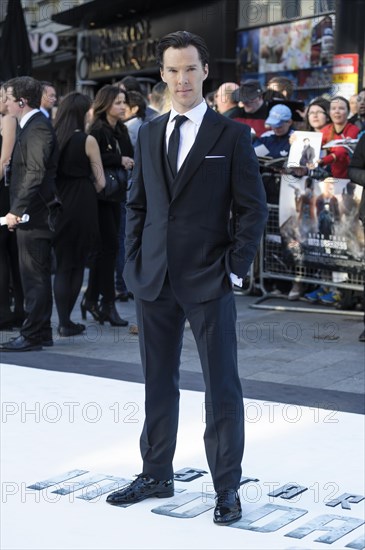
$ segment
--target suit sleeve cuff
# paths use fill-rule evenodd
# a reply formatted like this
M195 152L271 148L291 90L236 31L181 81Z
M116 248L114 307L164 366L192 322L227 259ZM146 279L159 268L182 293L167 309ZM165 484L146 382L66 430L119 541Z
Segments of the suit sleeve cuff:
M236 274L232 273L230 273L230 277L232 284L236 285L234 286L242 287L243 285L243 279L238 277Z

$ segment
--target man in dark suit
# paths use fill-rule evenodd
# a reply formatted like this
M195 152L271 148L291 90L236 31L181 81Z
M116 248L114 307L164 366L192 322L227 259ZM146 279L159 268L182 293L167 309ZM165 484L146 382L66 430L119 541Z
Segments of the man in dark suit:
M54 197L58 150L54 132L50 122L39 110L42 93L41 83L30 77L18 77L6 82L6 101L9 113L17 118L19 125L19 130L11 161L10 194L10 211L6 217L8 229L13 231L16 227L20 272L25 299L26 319L20 330L20 336L1 345L1 351L23 351L40 350L44 346L53 346L51 325L52 301L51 274L51 253L52 233L49 227L49 205ZM19 224L24 214L29 214L29 223Z
M306 167L313 164L315 157L315 151L313 147L311 146L309 138L304 138L303 143L303 148L301 153L301 157L299 162L300 166L306 166Z
M214 521L219 524L228 524L241 518L241 507L238 493L244 444L243 401L237 365L236 320L235 300L232 290L232 277L238 284L245 277L256 252L267 217L266 201L256 156L251 145L250 128L246 125L237 123L207 107L202 95L203 83L208 75L208 51L203 39L184 30L167 35L160 41L157 52L162 76L169 89L172 101L172 110L141 127L136 148L136 156L130 197L127 208L126 253L125 279L136 300L142 362L145 378L145 421L140 441L144 470L129 486L108 496L107 501L112 504L131 503L153 496L168 497L174 494L172 466L177 434L179 402L179 368L185 321L189 321L199 351L206 388L205 401L206 412L205 449L215 489L217 493Z

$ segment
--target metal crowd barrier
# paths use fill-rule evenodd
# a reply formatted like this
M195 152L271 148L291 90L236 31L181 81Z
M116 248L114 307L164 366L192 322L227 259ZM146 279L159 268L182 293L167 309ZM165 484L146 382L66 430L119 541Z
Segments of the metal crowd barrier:
M330 271L299 265L286 261L283 252L282 241L279 226L279 209L278 205L269 204L269 216L265 231L261 242L258 256L259 262L259 273L255 280L252 267L250 275L250 291L255 288L261 291L262 296L249 307L260 309L290 310L297 311L339 314L349 314L363 317L363 311L339 310L331 306L315 307L302 307L298 301L288 301L289 305L272 306L262 305L264 301L273 298L288 299L284 294L275 295L266 289L265 282L272 279L320 285L363 292L365 277L364 272L357 274L348 272L348 280L339 283L332 280L333 267Z

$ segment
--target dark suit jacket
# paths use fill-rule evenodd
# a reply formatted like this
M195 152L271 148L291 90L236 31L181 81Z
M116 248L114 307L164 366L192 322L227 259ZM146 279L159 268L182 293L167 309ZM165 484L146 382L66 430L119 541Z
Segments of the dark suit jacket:
M365 225L365 134L360 139L357 145L349 166L348 171L348 175L351 181L362 186L363 188L360 206L359 209L359 217Z
M11 165L10 194L10 212L20 217L25 213L29 214L31 220L20 228L26 230L35 227L46 227L48 211L45 202L49 202L54 196L55 190L55 181L58 158L58 150L56 138L51 123L40 111L32 116L27 122L23 128L18 130L18 134L12 156Z
M315 156L315 152L314 148L310 145L308 145L303 148L303 150L301 154L300 163L299 161L300 166L305 166L309 164L313 163Z
M163 115L141 126L135 152L135 165L130 196L127 207L126 248L126 262L124 274L128 288L139 298L152 302L159 296L168 269L170 283L175 293L182 301L198 303L220 297L231 289L229 274L233 272L240 277L245 277L255 255L267 217L266 199L257 160L251 144L250 128L221 115L209 108L204 117L193 147L173 182L174 196L170 197L165 168L165 131L169 114ZM237 219L236 228L233 235L230 217L233 210Z

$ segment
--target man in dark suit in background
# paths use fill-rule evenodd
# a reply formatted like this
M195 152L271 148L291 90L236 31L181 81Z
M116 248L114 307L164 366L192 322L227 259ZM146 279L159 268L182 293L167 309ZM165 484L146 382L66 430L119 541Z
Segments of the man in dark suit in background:
M214 518L217 524L228 524L241 518L241 507L238 494L244 443L243 406L242 393L237 365L236 312L232 281L241 282L246 275L257 249L267 217L266 200L256 157L251 145L250 129L208 108L203 98L203 83L208 75L208 50L202 38L185 31L179 31L168 35L161 40L157 52L162 79L168 86L172 101L172 111L141 127L136 148L136 156L130 198L127 205L126 264L124 272L128 287L135 295L142 361L145 378L145 421L140 441L144 470L129 486L108 496L107 501L111 504L134 503L149 497L169 497L174 494L173 475L173 460L176 443L179 406L179 368L185 322L188 318L199 351L206 388L205 401L206 410L205 449L217 497ZM233 234L230 219L231 212L236 221Z
M47 118L39 110L42 93L41 83L30 77L18 77L6 82L6 101L9 114L16 117L20 128L12 155L10 185L10 211L6 217L8 229L17 231L17 238L20 272L25 299L25 308L27 316L20 330L20 336L1 345L1 351L23 351L40 350L44 346L53 346L51 325L52 301L51 274L51 253L52 233L48 225L49 205L55 195L55 180L58 157L58 149L53 129ZM23 224L19 223L24 214L29 214L29 222Z

